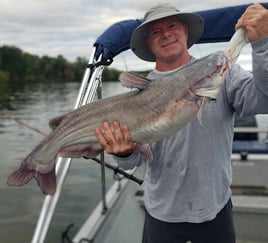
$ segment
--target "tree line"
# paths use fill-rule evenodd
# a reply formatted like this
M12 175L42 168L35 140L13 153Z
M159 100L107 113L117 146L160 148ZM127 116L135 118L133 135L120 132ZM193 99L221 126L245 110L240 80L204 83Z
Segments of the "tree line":
M41 57L24 52L19 47L4 45L0 47L0 110L4 107L8 107L11 99L13 99L14 95L17 91L21 91L39 83L72 82L81 82L88 63L86 59L78 56L74 62L70 62L61 55L54 58L46 55ZM102 74L102 81L117 81L121 72L117 69L105 67ZM146 76L149 71L140 71L136 73Z
M85 58L79 57L73 62L70 62L61 55L59 55L55 58L47 56L46 55L41 57L24 52L17 47L4 45L0 47L0 83L15 82L25 83L42 82L80 82L83 76L86 66L88 62ZM103 81L117 81L120 73L120 71L118 70L105 67L102 77Z

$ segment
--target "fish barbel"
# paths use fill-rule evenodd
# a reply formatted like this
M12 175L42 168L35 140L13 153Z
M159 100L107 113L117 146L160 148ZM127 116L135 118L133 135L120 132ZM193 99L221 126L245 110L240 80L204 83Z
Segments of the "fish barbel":
M226 72L228 62L224 52L216 52L208 56L198 59L186 65L169 75L161 79L151 81L143 77L130 73L123 73L120 78L122 85L136 89L124 94L119 95L95 101L85 105L62 116L52 119L49 124L52 129L51 133L39 143L27 157L22 162L19 169L11 174L8 179L7 184L15 186L20 186L26 184L34 177L42 191L46 194L53 194L56 189L55 162L57 155L64 157L79 157L86 156L89 158L94 158L103 151L95 136L94 129L101 126L104 121L112 122L116 121L129 127L133 141L137 144L137 150L143 154L149 161L153 158L148 144L158 141L173 134L185 125L198 114L208 99L214 98L217 92L213 94L213 81L220 76L223 79ZM206 90L210 91L206 95Z

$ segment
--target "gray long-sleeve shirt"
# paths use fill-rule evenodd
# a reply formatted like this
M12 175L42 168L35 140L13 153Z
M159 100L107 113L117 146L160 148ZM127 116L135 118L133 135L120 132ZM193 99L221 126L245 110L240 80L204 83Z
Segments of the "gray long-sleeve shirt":
M154 159L151 163L147 163L147 167L144 184L144 199L146 208L152 216L163 221L172 222L191 222L195 223L202 222L215 218L217 213L222 209L232 194L230 188L232 177L231 160L233 133L234 115L241 116L246 116L264 113L268 113L268 38L266 38L252 43L253 57L253 74L244 70L238 65L234 65L227 76L218 96L216 101L212 101L205 105L202 114L202 126L197 118L193 120L175 134L159 142L151 144ZM129 169L140 165L144 160L140 153L134 152L130 157L124 158L115 157L117 162L122 168ZM153 71L149 74L148 78L152 79L156 79L166 74Z

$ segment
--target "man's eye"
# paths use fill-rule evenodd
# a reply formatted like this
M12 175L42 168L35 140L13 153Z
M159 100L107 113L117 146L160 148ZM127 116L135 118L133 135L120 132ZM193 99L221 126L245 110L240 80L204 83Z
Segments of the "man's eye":
M154 30L150 33L153 35L155 35L159 34L160 31L158 30Z
M176 28L177 25L174 23L173 23L168 26L172 29Z

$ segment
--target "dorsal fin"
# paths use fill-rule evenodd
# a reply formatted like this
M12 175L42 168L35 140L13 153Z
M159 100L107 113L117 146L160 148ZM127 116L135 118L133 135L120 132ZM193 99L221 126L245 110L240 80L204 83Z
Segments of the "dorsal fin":
M150 80L142 76L138 75L134 73L128 72L122 72L119 78L120 82L121 80L121 85L128 88L134 88L143 89L148 86L148 85L150 82Z

